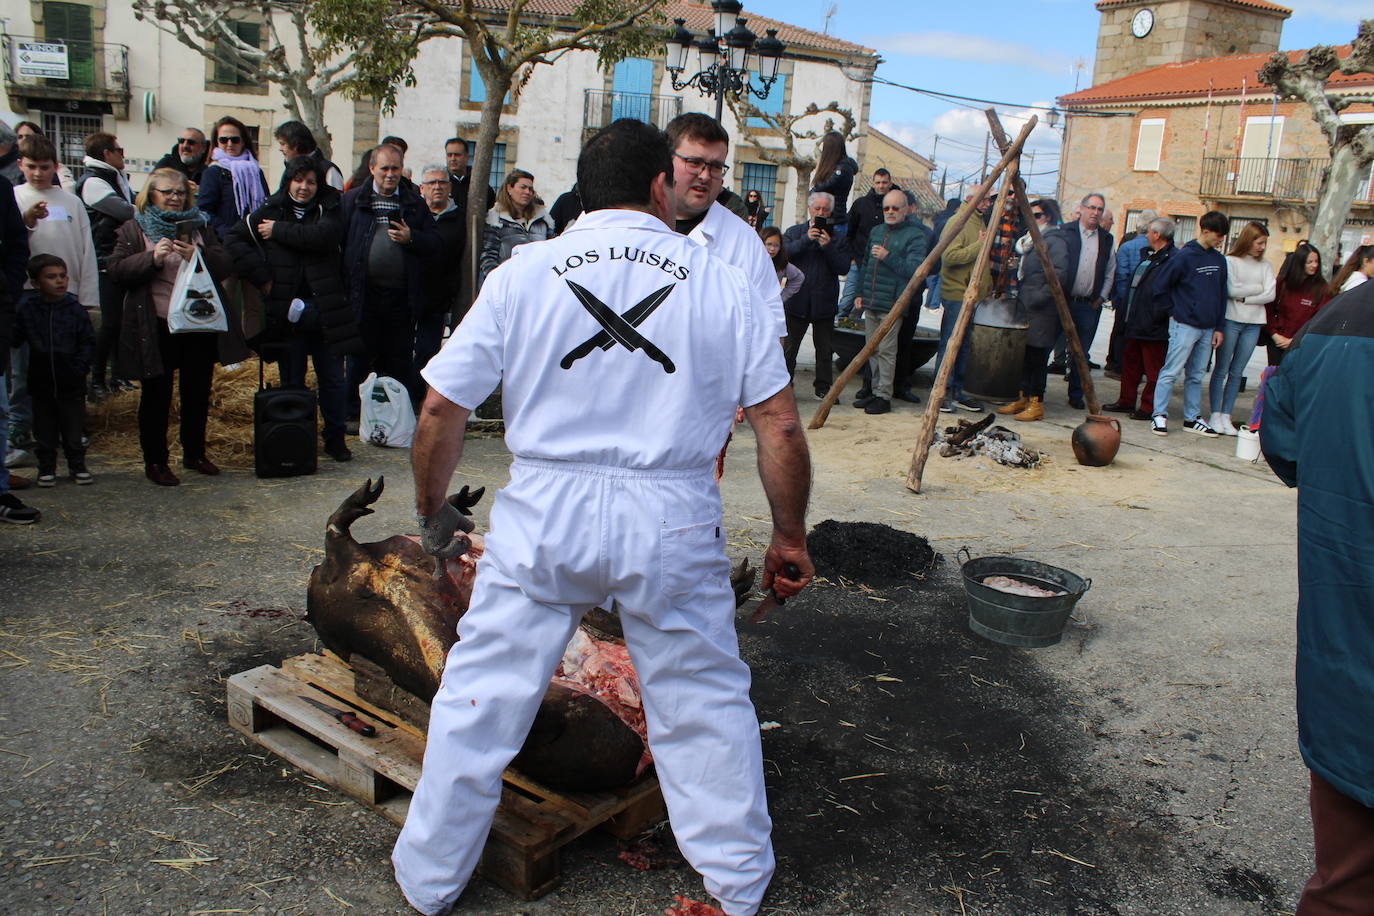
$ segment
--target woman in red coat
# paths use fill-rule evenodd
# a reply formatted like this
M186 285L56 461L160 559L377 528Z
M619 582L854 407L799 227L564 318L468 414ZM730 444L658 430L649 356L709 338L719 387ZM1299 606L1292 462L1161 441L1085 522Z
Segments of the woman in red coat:
M1278 279L1276 298L1268 309L1268 319L1263 328L1268 354L1269 365L1275 366L1279 364L1298 331L1330 298L1328 286L1322 272L1320 253L1303 241L1286 260Z

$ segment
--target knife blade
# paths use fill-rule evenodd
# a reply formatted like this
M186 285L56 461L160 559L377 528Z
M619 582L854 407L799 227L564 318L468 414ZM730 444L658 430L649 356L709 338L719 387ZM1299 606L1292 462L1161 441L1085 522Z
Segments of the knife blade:
M373 737L377 734L374 726L363 721L353 711L338 710L310 697L298 695L298 698L306 701L327 713L351 730L365 737Z
M777 594L776 588L772 587L756 608L750 619L754 623L761 622L770 610L785 604L786 599ZM794 581L801 578L801 572L797 565L789 562L784 565L783 572L783 577Z
M654 312L667 298L677 284L670 284L655 291L621 316L632 326L636 328ZM567 369L574 363L596 349L609 350L617 342L607 331L602 330L565 355L560 363L561 368Z
M662 365L666 372L675 372L675 366L669 357L637 331L626 320L584 288L569 280L565 281L575 294L579 302L598 322L613 339L631 352L642 348L649 357Z

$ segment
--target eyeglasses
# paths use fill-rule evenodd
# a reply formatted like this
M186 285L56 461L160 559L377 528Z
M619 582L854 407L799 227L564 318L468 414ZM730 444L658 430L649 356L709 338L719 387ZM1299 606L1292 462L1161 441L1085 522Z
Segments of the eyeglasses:
M723 162L712 162L699 157L684 156L674 153L676 157L684 162L690 170L699 173L706 169L714 177L721 177L729 170L730 166Z
M902 206L883 206L882 209L885 212L899 212L906 208Z
M1032 217L1037 220L1045 217L1044 213L1040 211L1032 211Z
M445 179L435 179L420 182L422 186L431 185L448 185L452 183Z
M154 187L151 190L165 197L181 197L183 198L187 196L187 190L180 188L175 188L171 189L159 188Z
M198 145L203 141L193 138L178 138L176 142L178 146L185 145Z
M234 143L242 143L242 136L221 136L217 138L217 142L222 145L226 145Z
M112 151L113 151L122 155L124 153L124 149L118 146L114 146Z

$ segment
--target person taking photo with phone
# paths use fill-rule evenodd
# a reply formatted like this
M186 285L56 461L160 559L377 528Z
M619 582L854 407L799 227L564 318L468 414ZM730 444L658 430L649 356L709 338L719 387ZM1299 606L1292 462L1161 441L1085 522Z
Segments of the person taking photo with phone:
M246 359L248 352L239 339L225 332L170 333L167 320L180 267L198 250L211 277L218 282L229 276L233 263L209 225L209 218L192 204L188 178L176 168L155 169L136 198L137 215L119 227L109 262L110 278L126 292L115 368L119 376L141 380L138 418L140 440L147 478L159 486L177 486L180 481L170 469L167 436L174 372L178 373L182 467L210 477L220 471L206 454L206 428L211 384L215 363L230 364Z

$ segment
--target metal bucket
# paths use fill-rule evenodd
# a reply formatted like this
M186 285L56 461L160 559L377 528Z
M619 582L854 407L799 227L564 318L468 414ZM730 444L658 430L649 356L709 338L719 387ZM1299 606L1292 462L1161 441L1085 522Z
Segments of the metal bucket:
M1014 647L1035 648L1058 644L1075 604L1091 586L1091 580L1064 569L1027 559L1003 556L991 556L968 560L962 564L962 578L968 601L970 630L992 641ZM984 579L995 575L1004 575L1042 587L1063 590L1064 594L1051 597L1034 597L1009 594L982 584ZM967 547L959 552L968 558Z
M1020 391L1024 352L1028 334L1028 324L1018 302L1007 299L985 299L976 305L973 320L969 329L968 354L965 365L963 388L967 392L995 400L1014 400Z

